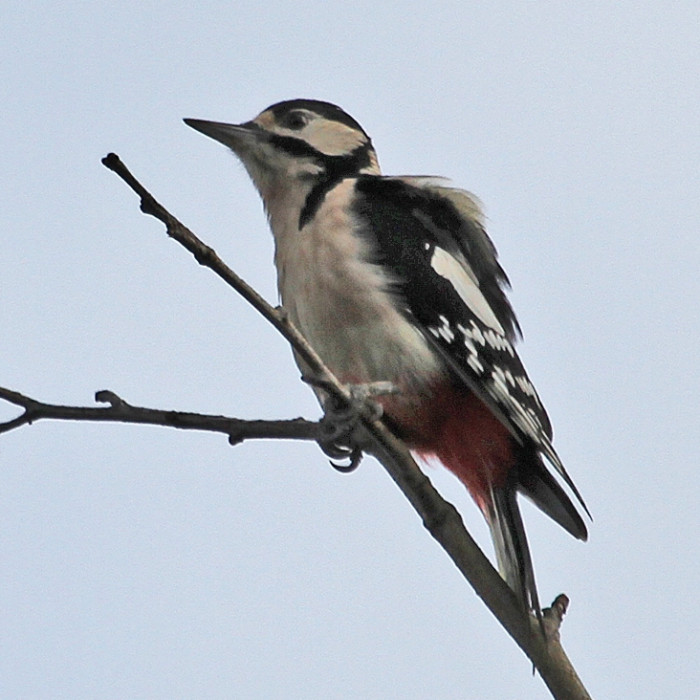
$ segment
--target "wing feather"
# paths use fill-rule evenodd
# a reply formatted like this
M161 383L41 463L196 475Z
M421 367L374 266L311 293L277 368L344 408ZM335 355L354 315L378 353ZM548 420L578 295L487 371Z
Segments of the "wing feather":
M556 469L585 508L582 500L553 446L551 423L514 347L521 331L507 297L508 279L498 261L495 247L483 227L483 217L478 201L469 193L447 186L443 180L420 177L416 178L367 176L359 178L356 184L358 221L368 221L367 236L373 239L375 262L391 269L396 285L397 302L424 334L445 363L494 413L521 444L531 443Z

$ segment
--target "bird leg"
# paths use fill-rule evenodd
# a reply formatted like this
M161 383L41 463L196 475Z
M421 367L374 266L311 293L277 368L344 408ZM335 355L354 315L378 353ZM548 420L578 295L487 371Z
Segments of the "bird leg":
M350 384L343 386L351 398L347 400L335 396L327 382L313 378L301 377L304 381L323 391L321 399L324 414L320 421L321 434L318 443L323 452L331 458L330 463L333 468L344 473L352 471L358 467L363 457L362 440L358 432L360 420L364 418L373 421L381 418L383 411L381 404L371 398L397 393L397 387L389 381L381 381L362 384ZM348 464L342 464L334 460L349 460Z

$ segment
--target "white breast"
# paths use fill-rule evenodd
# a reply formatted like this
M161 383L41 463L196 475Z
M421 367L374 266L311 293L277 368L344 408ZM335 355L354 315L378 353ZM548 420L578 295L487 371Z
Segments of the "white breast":
M279 289L283 305L293 321L329 367L342 381L357 383L386 380L402 385L422 384L439 372L439 366L425 339L396 309L389 291L390 278L380 266L367 262L371 253L368 242L354 233L356 223L348 206L354 184L353 180L344 180L327 194L312 221L299 231L297 225L299 208L285 207L286 211L269 212L276 241L276 260Z

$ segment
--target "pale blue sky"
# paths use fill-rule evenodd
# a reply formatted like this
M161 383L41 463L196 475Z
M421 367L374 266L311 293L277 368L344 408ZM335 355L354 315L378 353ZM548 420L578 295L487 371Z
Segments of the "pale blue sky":
M281 339L250 308L164 236L161 225L139 213L136 198L99 161L115 150L157 197L271 300L275 301L272 243L257 195L240 165L221 147L182 125L182 117L242 122L281 98L311 97L339 103L370 132L387 174L443 174L483 199L492 234L514 286L512 297L526 336L520 352L554 422L555 444L595 516L588 544L576 542L527 505L524 509L543 601L564 590L573 600L562 632L566 648L594 698L695 698L700 680L698 585L698 406L700 158L700 8L697 2L303 3L129 2L4 3L0 53L3 273L0 283L0 383L50 401L89 404L95 390L109 388L136 404L254 417L317 416L318 410ZM371 460L351 476L336 474L313 444L259 443L230 448L224 438L141 427L43 423L0 437L0 698L301 698L307 699L547 698L547 690L425 530L387 475ZM463 513L469 528L490 553L486 528L461 486L440 470L429 471L436 485Z

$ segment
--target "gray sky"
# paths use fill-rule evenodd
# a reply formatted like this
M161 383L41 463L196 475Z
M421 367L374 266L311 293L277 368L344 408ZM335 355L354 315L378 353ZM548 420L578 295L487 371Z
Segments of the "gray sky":
M315 400L301 383L285 343L241 300L164 236L161 225L139 213L136 198L99 161L115 150L151 191L273 302L272 243L257 195L242 168L225 149L182 125L182 116L241 122L281 98L311 97L339 103L371 133L385 173L446 175L484 200L491 232L515 288L511 297L526 335L520 352L552 418L558 450L594 514L589 543L576 542L528 505L524 509L543 601L564 590L573 600L563 630L565 647L596 698L695 698L700 680L698 586L698 332L700 183L700 6L697 2L381 3L126 2L5 3L0 59L3 274L0 280L0 383L50 401L90 405L94 391L109 387L134 404L252 417L318 416ZM350 476L336 474L313 444L259 443L230 448L224 438L142 427L43 423L0 437L0 696L10 698L368 698L547 698L543 684L427 533L387 475L371 460ZM473 504L452 477L436 468L428 473L490 554L487 532Z

